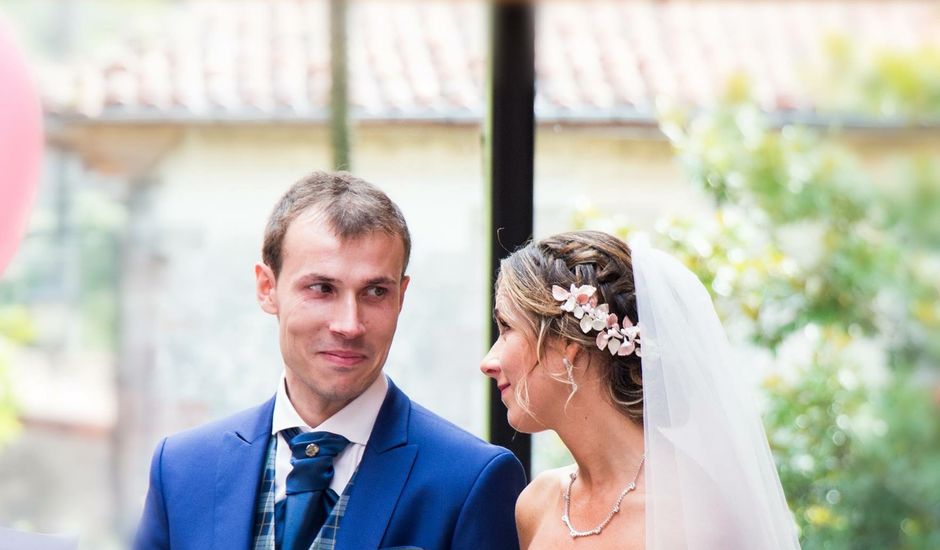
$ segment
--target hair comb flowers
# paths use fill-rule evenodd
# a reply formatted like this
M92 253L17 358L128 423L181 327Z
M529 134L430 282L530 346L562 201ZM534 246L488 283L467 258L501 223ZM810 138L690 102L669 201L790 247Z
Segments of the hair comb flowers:
M579 321L581 330L586 334L593 330L598 332L596 343L598 349L607 349L612 355L623 356L634 354L642 356L641 349L640 330L639 326L634 325L630 319L625 317L622 326L616 314L610 313L608 303L598 305L598 300L595 287L588 285L577 286L572 284L569 291L558 285L552 285L552 293L555 300L563 302L560 307L562 311L572 313Z

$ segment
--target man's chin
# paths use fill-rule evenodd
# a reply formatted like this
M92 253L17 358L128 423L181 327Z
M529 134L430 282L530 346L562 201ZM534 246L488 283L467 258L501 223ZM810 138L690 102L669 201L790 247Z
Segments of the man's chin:
M380 373L371 373L366 376L362 369L339 368L340 369L330 368L329 373L324 375L318 382L322 392L330 397L341 400L353 399L366 390Z
M360 395L367 388L367 384L358 383L356 384L338 384L325 388L324 395L334 401L351 401Z
M302 373L295 370L295 377L313 393L323 398L331 400L344 400L354 398L366 389L375 379L376 375L366 365L348 366L339 366L326 363L321 363L314 365L308 365Z

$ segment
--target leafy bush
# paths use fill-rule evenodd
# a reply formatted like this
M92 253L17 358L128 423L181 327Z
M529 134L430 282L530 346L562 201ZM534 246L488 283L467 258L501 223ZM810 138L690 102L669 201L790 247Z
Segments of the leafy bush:
M762 375L766 396L764 419L784 487L806 548L940 548L940 387L937 367L940 363L940 186L940 167L935 159L909 159L890 181L875 183L861 167L859 159L829 136L796 126L772 127L756 108L746 103L732 102L714 111L690 119L677 112L664 112L662 126L692 182L716 199L717 216L709 227L671 220L659 228L659 239L694 269L713 293L718 309L734 333L768 352L772 366Z

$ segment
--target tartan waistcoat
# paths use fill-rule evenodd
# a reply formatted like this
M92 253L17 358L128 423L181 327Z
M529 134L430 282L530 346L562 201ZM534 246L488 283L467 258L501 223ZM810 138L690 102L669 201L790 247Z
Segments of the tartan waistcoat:
M255 523L252 549L257 550L275 550L274 510L275 506L275 463L277 436L272 436L267 453L261 485L255 509ZM356 475L354 473L311 546L309 550L335 550L340 521L344 516Z

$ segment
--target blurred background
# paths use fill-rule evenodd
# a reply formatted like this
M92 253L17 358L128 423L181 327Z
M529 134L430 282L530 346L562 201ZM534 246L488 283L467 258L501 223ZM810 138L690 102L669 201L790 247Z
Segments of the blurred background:
M413 232L412 285L386 370L413 398L471 432L487 437L486 381L477 369L489 324L483 147L489 38L486 5L469 1L361 0L332 3L328 0L0 0L0 12L28 56L46 113L41 183L26 236L0 280L0 527L80 535L82 548L121 548L140 515L152 448L162 436L261 402L274 392L281 367L274 321L255 305L252 266L259 258L263 226L274 201L290 184L312 170L343 165L384 189L402 208ZM940 2L903 0L597 1L542 2L536 12L535 237L577 227L642 234L680 256L707 283L732 338L749 357L746 374L760 391L765 425L804 548L940 548ZM552 433L534 438L534 473L570 460ZM337 153L330 105L349 109L349 144ZM341 99L331 92L331 68L346 63L349 92ZM330 24L345 17L345 41L330 41Z

